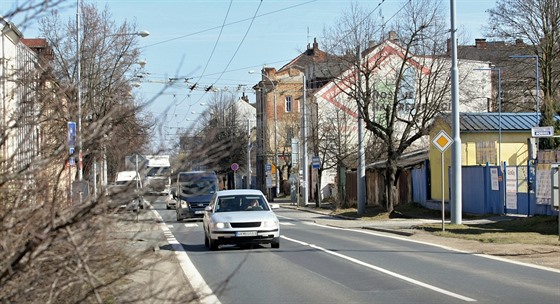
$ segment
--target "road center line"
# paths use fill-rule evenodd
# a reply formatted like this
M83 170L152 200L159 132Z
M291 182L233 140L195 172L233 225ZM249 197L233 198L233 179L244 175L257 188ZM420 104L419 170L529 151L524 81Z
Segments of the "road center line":
M371 264L366 263L357 259L341 254L334 252L318 246L301 241L290 238L283 235L281 237L286 240L290 241L319 250L325 253L342 258L346 260L357 264L386 274L400 279L405 281L428 289L450 296L456 298L469 302L473 302L477 300L461 295L457 294L447 290L425 283L388 270Z

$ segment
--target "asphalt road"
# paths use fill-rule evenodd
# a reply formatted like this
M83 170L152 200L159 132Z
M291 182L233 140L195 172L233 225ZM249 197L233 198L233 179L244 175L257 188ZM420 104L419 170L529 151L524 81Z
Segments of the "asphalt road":
M213 253L205 248L201 221L176 222L174 210L167 210L161 200L153 203L154 208L164 221L167 239L170 244L167 249L180 252L177 256L186 276L202 298L201 303L457 303L476 301L480 303L560 303L560 273L516 264L446 249L429 244L415 242L396 235L364 230L336 228L314 224L323 216L290 209L282 208L276 212L280 218L282 236L280 249L271 249L268 245L247 249L227 247Z

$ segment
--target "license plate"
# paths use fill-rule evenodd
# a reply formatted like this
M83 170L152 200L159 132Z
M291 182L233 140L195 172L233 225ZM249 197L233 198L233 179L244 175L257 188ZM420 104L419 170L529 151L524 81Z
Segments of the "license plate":
M236 236L238 237L242 237L257 236L257 231L238 231L240 232L236 232Z
M205 211L195 211L195 214L204 214Z

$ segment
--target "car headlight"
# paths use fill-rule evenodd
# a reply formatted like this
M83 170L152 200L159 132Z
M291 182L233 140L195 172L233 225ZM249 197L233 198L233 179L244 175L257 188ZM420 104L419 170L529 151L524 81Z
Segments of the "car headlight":
M181 208L187 208L188 203L186 201L182 200L180 202Z
M278 226L278 221L276 220L267 220L269 221L264 221L263 223L263 227L268 228L274 228Z
M226 223L220 222L215 222L217 223L213 223L214 228L218 229L222 229L226 227Z

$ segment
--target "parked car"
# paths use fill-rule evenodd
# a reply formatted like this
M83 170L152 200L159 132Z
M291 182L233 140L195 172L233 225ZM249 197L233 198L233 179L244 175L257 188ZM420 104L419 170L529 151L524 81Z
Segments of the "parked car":
M278 204L269 204L261 190L244 189L242 190L225 190L216 192L210 203L205 209L205 213L203 219L203 223L205 238L205 245L212 250L218 250L220 245L226 244L241 245L264 244L270 244L272 248L279 248L280 244L280 230L279 221L272 209L280 208Z
M218 188L218 179L215 172L199 171L191 171L187 172L179 172L177 178L176 191L174 199L176 200L176 215L177 221L189 218L202 218L205 212L205 207L208 206L212 197Z

